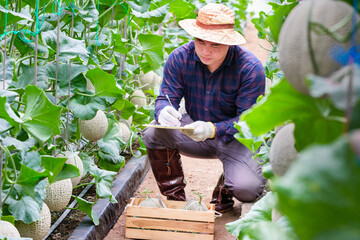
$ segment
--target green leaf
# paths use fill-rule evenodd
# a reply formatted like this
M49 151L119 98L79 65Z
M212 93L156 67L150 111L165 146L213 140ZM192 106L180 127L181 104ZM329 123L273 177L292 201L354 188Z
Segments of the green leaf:
M34 140L36 139L30 138L25 141L21 141L15 138L8 136L7 136L1 141L3 141L3 145L8 147L13 146L17 149L22 151L24 152L26 151L35 145L36 141Z
M83 163L83 175L84 175L88 172L92 165L94 165L94 159L88 155L82 152L81 153L80 151L79 156L81 159Z
M35 201L35 199L29 196L25 196L21 197L18 199L16 199L10 196L5 203L9 204L9 209L10 213L14 216L16 220L20 220L28 224L35 221L40 219L41 218L40 213L40 208L39 203Z
M353 152L350 149L348 138L349 137L345 136L340 138L328 145L314 145L302 152L286 174L274 184L274 190L278 193L279 201L279 209L283 214L287 216L290 222L300 239L308 240L309 239L357 239L360 234L360 207L359 203L360 199L360 167Z
M77 209L86 213L91 219L96 226L99 225L99 219L96 213L92 208L95 203L96 202L90 202L77 196L73 196L77 202L78 204L78 205Z
M43 155L42 157L41 155L41 164L45 169L45 170L49 172L49 176L48 178L49 184L53 183L58 174L60 173L63 168L65 163L67 160L67 158L63 158L57 157L47 156Z
M132 103L126 99L123 99L122 103L123 103L122 107L115 103L114 105L115 109L120 110L121 112L121 117L125 119L129 119L134 113L136 110L136 106Z
M262 136L258 137L253 135L250 130L246 123L247 122L240 121L239 122L234 124L235 127L239 132L234 135L235 138L246 147L254 154L259 148L263 142L263 138Z
M31 42L24 41L19 38L19 36L18 34L15 38L14 42L14 46L18 49L21 55L23 56L28 53L33 52L35 49L35 44L33 41ZM46 46L40 43L38 43L38 53L46 55L50 54Z
M75 166L71 164L67 164L65 163L62 169L58 175L56 176L55 181L58 181L70 178L72 178L80 176L80 172L78 168Z
M18 117L17 116L12 109L9 103L7 103L7 98L5 97L1 97L0 95L0 118L4 119L12 126L14 126L16 122L18 123L22 123L23 121Z
M112 184L114 179L117 174L116 172L108 171L100 169L96 166L92 165L89 171L89 173L94 177L96 186L96 191L97 195L101 198L109 198L110 203L117 203L117 201L113 195L112 194L111 190Z
M20 64L21 69L21 73L16 81L12 81L9 85L15 88L20 89L25 89L28 85L32 85L34 82L34 68L35 67L26 65ZM46 67L40 66L38 66L37 75L37 87L41 89L46 90L48 84L46 76Z
M107 73L99 68L95 68L95 69L90 70L86 73L86 77L91 81L95 88L95 94L98 96L117 97L121 97L126 93L120 86L116 84L115 76L112 75Z
M21 185L26 185L31 186L34 188L36 184L37 183L41 180L48 176L48 173L44 172L39 172L31 168L30 168L23 164L21 164L20 172L16 181L16 184Z
M232 222L225 224L226 228L232 235L237 236L239 240L246 235L246 233L251 226L263 221L271 221L271 216L272 210L275 204L275 200L274 195L270 192L269 192L253 205L248 213L243 216L242 218Z
M122 147L126 144L122 141L120 128L116 121L112 118L108 118L108 122L109 124L107 132L105 136L97 142L101 150L99 153L99 155L101 158L114 164L120 164L124 161L124 157L120 155L122 151Z
M33 20L29 17L23 14L19 13L16 12L9 9L6 10L1 4L0 6L0 32L3 33L4 33L5 27L7 27L22 20L26 20L30 22L33 22ZM5 17L7 17L7 26L5 26Z
M139 13L144 13L148 11L150 6L150 2L152 1L148 0L132 0L134 1L129 1L129 5L133 10L134 11L141 12Z
M11 57L6 57L5 65L6 64L5 69L4 70L4 64L3 60L4 58L2 56L2 62L0 63L2 67L2 74L0 74L0 80L3 85L3 71L5 70L5 74L6 85L8 85L11 81L13 79L14 71L14 64L15 66L13 59L9 58ZM4 91L3 89L2 91Z
M263 239L270 240L298 240L298 239L295 234L290 230L292 229L285 229L280 226L276 221L276 223L268 221L261 221L257 223L250 225L248 229L246 229L246 232L250 239L255 240L265 240Z
M62 108L58 106L53 105L48 99L45 95L43 91L39 89L35 86L27 86L25 90L24 102L26 104L24 116L22 118L23 121L22 126L26 132L33 136L36 140L42 143L46 141L51 137L56 135L60 133L60 113Z
M184 0L174 0L176 1L172 1L169 3L170 7L169 12L171 12L176 16L177 20L180 20L186 17L193 12L194 12L196 7L191 2L191 1L188 2Z
M85 41L83 40L78 40L67 36L63 33L61 31L60 36L59 49L59 61L62 62L66 62L71 59L76 58L77 56L83 61L87 62L89 57L89 53L85 46ZM41 32L42 41L55 53L57 49L56 45L57 39L57 34L56 30L51 31Z
M148 20L151 22L157 23L161 23L164 19L166 15L169 11L169 5L167 4L165 5L153 10L145 12L138 12L134 10L132 12L134 16L141 19Z
M94 0L91 0L86 2L86 6L85 6L82 8L77 9L79 12L78 16L87 22L91 22L90 23L98 19L99 14L96 7Z
M70 109L75 116L79 118L84 120L88 120L94 118L98 110L103 110L107 108L107 104L106 99L105 97L93 97L78 95L76 95L70 99Z
M283 124L288 121L293 121L296 125L294 134L296 141L296 147L298 151L303 149L313 143L329 143L338 137L342 132L344 124L343 113L333 108L327 99L316 99L300 93L293 89L287 81L283 79L278 84L271 88L271 92L251 108L243 113L240 118L241 121L246 121L252 133L258 136L266 133L278 126Z
M158 69L160 67L164 60L163 50L165 44L162 36L155 35L151 34L139 34L138 38L140 43L142 47L142 51L145 56L148 63L152 66L154 70Z

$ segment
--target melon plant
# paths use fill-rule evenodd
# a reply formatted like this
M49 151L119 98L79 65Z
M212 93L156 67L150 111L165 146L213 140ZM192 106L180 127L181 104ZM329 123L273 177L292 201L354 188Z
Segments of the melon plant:
M141 84L142 88L142 90L146 91L147 90L152 89L154 86L159 85L160 85L161 81L161 77L156 74L156 73L152 71L148 71L150 72L145 73L145 75L142 71L139 76L139 80Z
M143 107L143 106L147 105L146 97L143 91L139 89L133 92L130 97L130 102L139 108Z
M61 210L67 206L71 198L72 194L72 183L70 179L66 179L58 181L57 181L49 185L47 189L46 190L46 197L44 201L46 203L50 210L55 211Z
M314 74L319 76L326 77L338 70L343 66L334 60L332 53L336 53L335 48L348 50L351 43L349 38L340 41L339 36L345 36L350 34L352 26L351 16L354 11L350 5L341 1L327 0L309 0L307 1L302 1L290 12L282 26L279 36L278 46L279 64L290 84L297 90L305 94L309 94L308 87L305 82L307 74ZM329 33L325 33L324 28L329 30L336 25L337 25L331 36ZM360 44L360 31L356 31L356 44ZM339 27L340 22L344 23L347 18L347 22ZM356 18L357 23L359 19L357 13Z
M66 151L62 154L59 154L58 157L67 158L66 164L70 164L78 168L80 173L80 176L72 178L71 179L72 187L75 187L80 181L82 177L84 169L83 167L83 163L79 156L76 153L68 151Z
M102 110L98 110L95 117L93 119L87 120L79 120L79 124L80 132L85 139L92 141L97 141L103 138L105 135L107 131L108 127L108 121L105 114Z
M2 235L8 237L19 238L21 237L19 232L17 228L14 225L7 221L0 220L0 235Z
M270 149L269 158L270 162L273 172L276 176L281 176L285 174L288 169L292 164L295 160L297 156L297 152L295 148L295 144L294 131L295 125L292 123L290 123L281 128L275 136L272 142Z
M121 137L122 141L124 141L126 144L129 140L131 135L131 133L129 126L126 123L122 122L119 122L119 129L121 133Z
M149 192L148 190L149 186L147 189L140 193L144 193L145 195L145 199L140 202L139 205L141 207L145 207L162 208L166 208L166 207L165 203L161 201L159 197L157 198L149 198L148 195L149 193L153 193L153 191L151 191Z
M199 193L195 192L193 193L199 196L199 201L194 201L193 199L188 202L185 206L184 208L185 210L200 211L208 211L208 210L207 206L203 203L202 202L202 198L206 195L202 195Z
M51 225L51 214L50 210L47 205L44 202L43 204L40 212L41 218L38 220L29 224L27 224L21 221L16 221L15 225L19 232L22 237L26 237L33 238L33 240L40 240L44 238L46 236L50 229Z

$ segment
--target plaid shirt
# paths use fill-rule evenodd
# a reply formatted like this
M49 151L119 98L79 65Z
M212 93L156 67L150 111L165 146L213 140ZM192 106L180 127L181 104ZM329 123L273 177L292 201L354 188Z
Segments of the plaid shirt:
M231 46L224 61L220 67L212 73L209 70L200 60L195 51L195 47L194 40L174 50L170 55L164 66L164 75L159 94L155 103L155 119L158 120L159 112L166 106L170 105L166 97L168 95L174 107L178 110L180 101L184 96L185 102L185 108L190 117L195 121L199 120L212 122L216 128L215 139L219 139L224 142L228 142L234 139L233 135L238 131L234 127L234 122L238 122L240 114L254 104L259 96L264 94L265 86L265 73L261 62L251 53L247 50L239 46Z

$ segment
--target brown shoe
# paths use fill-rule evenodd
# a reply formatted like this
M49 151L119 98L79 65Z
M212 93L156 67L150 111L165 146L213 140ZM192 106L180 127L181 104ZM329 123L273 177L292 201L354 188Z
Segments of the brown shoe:
M186 200L184 188L185 188L185 182L183 170L179 152L177 149L147 149L147 153L151 168L158 185L160 191L162 195L167 196L167 199L170 200L185 201Z
M233 209L234 203L231 192L227 189L227 187L224 182L224 174L222 173L216 186L214 189L210 203L215 204L215 209L217 212L224 213L229 211Z

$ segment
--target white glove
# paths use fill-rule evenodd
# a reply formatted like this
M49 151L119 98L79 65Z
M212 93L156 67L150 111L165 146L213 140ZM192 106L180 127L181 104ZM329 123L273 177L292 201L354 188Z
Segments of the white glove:
M173 126L177 127L180 126L180 120L182 116L176 109L170 106L166 106L161 110L158 119L158 123L159 121L160 125L167 126Z
M213 138L215 135L215 127L212 122L196 121L192 123L184 126L185 127L191 127L195 129L193 130L189 130L185 129L179 131L196 141L203 141L209 138Z

